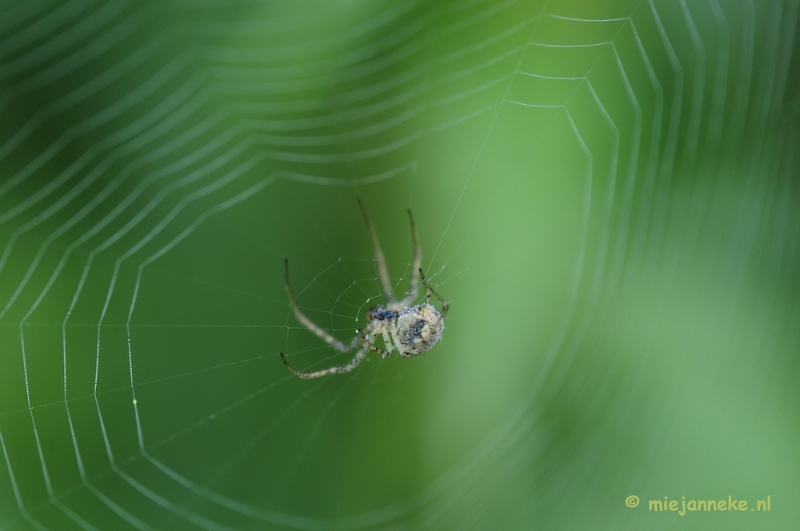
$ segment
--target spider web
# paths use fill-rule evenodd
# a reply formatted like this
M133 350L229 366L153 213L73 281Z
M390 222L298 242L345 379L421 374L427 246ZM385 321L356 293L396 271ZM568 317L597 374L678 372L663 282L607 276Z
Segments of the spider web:
M3 355L0 359L0 530L133 529L402 529L655 528L674 515L648 512L647 499L771 499L777 510L762 514L701 514L703 529L783 529L800 517L790 501L798 486L796 378L798 228L796 173L798 94L796 43L797 2L639 1L591 5L557 2L494 1L321 3L197 2L157 3L72 1L0 3L0 199L0 327ZM412 247L405 209L411 207L421 236L425 275L452 306L443 340L429 353L407 360L372 355L352 374L301 382L279 363L281 350L302 371L346 362L353 354L335 352L295 321L283 290L283 259L287 256L298 303L312 320L344 341L354 337L369 307L382 301L369 239L354 198L363 195L386 254L396 295L409 289ZM631 493L643 500L636 510L623 505Z

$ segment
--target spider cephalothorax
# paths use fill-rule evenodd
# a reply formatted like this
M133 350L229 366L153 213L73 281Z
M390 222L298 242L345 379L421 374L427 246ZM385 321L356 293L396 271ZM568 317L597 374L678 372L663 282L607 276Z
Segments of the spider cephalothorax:
M428 285L421 268L421 252L412 214L408 211L412 231L414 254L410 293L398 302L393 295L386 265L375 231L363 205L359 200L370 234L383 294L387 302L385 306L377 305L367 310L367 328L357 331L357 336L347 343L343 343L308 319L300 310L297 304L289 281L288 260L285 260L285 286L290 304L298 320L332 347L342 353L358 348L356 355L348 364L310 372L301 372L290 366L282 352L281 358L288 369L301 378L309 379L332 374L349 372L357 367L370 351L378 352L384 357L390 357L396 348L402 358L422 354L434 346L441 338L444 327L444 317L450 307L435 290ZM412 306L417 297L420 281L426 290L425 303ZM442 303L442 312L437 311L429 302L432 294ZM377 336L383 339L385 349L380 349L373 344Z

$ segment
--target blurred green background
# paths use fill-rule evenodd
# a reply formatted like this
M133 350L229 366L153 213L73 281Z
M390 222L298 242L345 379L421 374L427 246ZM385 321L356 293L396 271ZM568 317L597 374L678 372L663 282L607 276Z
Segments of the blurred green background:
M523 529L790 529L800 521L800 420L798 398L800 211L798 207L798 2L638 1L627 2L503 1L396 2L0 1L0 530ZM295 320L283 289L283 260L288 256L297 300L309 317L344 341L354 336L369 307L382 301L370 243L355 197L363 197L378 232L398 295L409 289L412 246L405 209L412 208L420 235L425 273L451 306L442 342L422 357L382 359L374 354L351 374L303 382L282 367L279 351L303 371L348 362ZM657 511L650 501L729 500L747 501L746 511Z

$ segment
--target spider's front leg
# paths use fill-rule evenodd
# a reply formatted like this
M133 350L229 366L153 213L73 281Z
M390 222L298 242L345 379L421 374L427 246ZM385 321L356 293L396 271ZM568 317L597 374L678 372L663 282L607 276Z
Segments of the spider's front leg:
M304 315L298 305L289 279L288 258L284 262L284 273L285 287L290 304L296 317L304 326L339 352L347 352L356 348L359 344L359 338L357 336L347 343L343 343L321 328Z
M302 379L311 379L333 374L337 374L348 373L357 367L363 360L369 351L368 344L363 344L352 360L348 364L344 365L336 366L312 372L303 372L291 367L282 351L279 355L287 369Z

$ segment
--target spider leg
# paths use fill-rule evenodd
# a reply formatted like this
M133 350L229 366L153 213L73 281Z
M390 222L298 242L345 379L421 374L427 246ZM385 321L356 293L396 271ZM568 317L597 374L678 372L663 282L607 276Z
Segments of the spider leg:
M376 265L380 279L382 293L388 304L396 303L390 283L388 271L383 253L375 230L372 224L361 198L358 198L358 202L364 216L370 234Z
M390 337L390 333L386 331L385 330L382 334L387 352L383 357L390 357L393 353L393 346L392 341Z
M430 304L431 294L432 294L438 299L442 306L441 315L443 319L449 310L449 306L444 300L427 282L421 268L419 270L422 279L422 283L426 289L426 303Z
M316 335L335 349L341 352L346 352L352 350L361 343L361 338L357 336L347 343L343 343L315 324L301 312L298 306L289 280L288 263L288 258L284 261L285 279L285 288L292 308L297 319L306 327Z
M280 354L282 360L286 367L293 373L302 379L311 379L333 374L348 373L357 367L370 351L369 343L362 345L362 346L351 361L345 365L331 367L317 371L311 372L302 372L295 369L289 364L282 352Z
M418 296L419 280L419 272L422 258L418 235L412 213L410 209L408 209L408 213L411 227L414 251L413 260L411 281L409 294L401 300L401 305L408 307L412 305Z
M371 351L379 353L384 358L390 357L392 354L391 350L384 350L379 348L374 345L370 339L365 335L364 335L363 331L359 331L361 337L365 343ZM384 333L384 341L388 337L386 333ZM389 343L387 346L391 344Z

